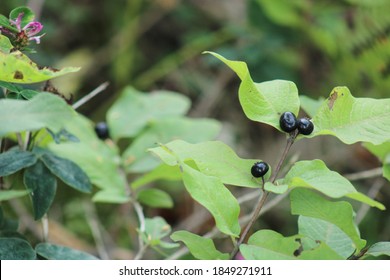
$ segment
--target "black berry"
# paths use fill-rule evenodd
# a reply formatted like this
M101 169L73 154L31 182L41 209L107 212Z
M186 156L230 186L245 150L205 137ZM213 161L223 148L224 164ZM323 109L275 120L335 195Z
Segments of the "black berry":
M99 138L103 140L109 138L109 130L107 124L104 122L98 122L95 127L95 131L98 137Z
M298 122L295 115L291 112L284 112L280 117L279 123L282 130L285 132L289 133L293 131L297 128Z
M298 129L299 133L304 134L302 135L307 135L311 134L314 129L314 125L313 124L309 119L305 118L302 118L298 120Z
M255 177L257 178L262 177L268 172L269 168L268 164L264 162L257 162L252 166L251 170L251 174Z

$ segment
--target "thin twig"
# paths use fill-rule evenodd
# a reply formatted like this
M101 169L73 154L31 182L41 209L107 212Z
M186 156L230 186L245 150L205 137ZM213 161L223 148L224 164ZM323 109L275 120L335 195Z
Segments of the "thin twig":
M94 240L95 240L96 248L98 252L100 258L104 260L108 260L109 259L109 255L106 249L103 236L101 230L100 222L96 213L96 210L94 206L89 200L85 200L83 204L88 224L91 230Z
M364 171L343 175L345 178L352 181L357 180L367 179L380 176L383 174L383 168L381 167L377 167L379 168L376 168Z
M72 105L73 109L77 109L86 103L94 97L103 91L108 87L109 83L110 82L104 82L92 91L80 99Z
M21 133L16 133L18 143L20 150L24 151L22 150L24 150L24 142L22 138Z
M377 179L373 184L367 194L367 196L373 199L377 196L382 187L385 185L385 181L381 179ZM370 206L366 204L362 204L358 211L357 210L356 219L356 224L359 225L364 218L368 212L370 208Z

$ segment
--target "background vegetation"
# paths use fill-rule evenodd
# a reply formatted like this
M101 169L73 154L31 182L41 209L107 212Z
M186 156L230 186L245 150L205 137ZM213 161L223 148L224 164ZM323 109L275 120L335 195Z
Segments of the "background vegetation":
M213 50L231 59L246 61L254 79L258 82L275 79L284 79L294 81L301 93L316 98L327 96L334 86L346 85L356 97L388 98L390 89L390 2L383 0L370 1L366 0L313 1L309 0L252 0L242 1L206 0L156 0L152 1L130 0L105 1L101 0L67 0L45 1L0 0L0 13L7 15L16 6L27 4L36 12L44 26L45 35L32 58L43 65L64 66L82 66L81 72L54 80L56 87L76 100L106 81L110 83L109 88L78 110L96 122L105 120L106 111L118 97L122 89L128 85L145 92L162 89L179 92L193 100L189 116L214 118L222 122L223 128L218 138L232 146L241 157L261 158L273 165L280 154L284 141L273 129L247 120L240 107L237 96L238 79L233 72L211 57L200 55L204 50ZM60 188L48 216L51 224L50 239L54 242L96 254L96 229L101 233L108 259L133 258L137 240L136 221L128 213L132 211L128 205L96 204L84 203L89 198L68 188ZM309 141L305 140L298 142L290 153L303 159L321 158L330 167L345 175L373 169L380 166L379 161L358 143L349 148L336 139L324 137ZM173 196L175 207L165 209L145 208L147 216L161 215L174 229L186 229L199 234L205 233L213 227L212 219L177 186L163 183L163 187ZM387 211L368 210L363 205L356 213L363 235L370 244L379 240L390 240L390 218ZM262 218L256 228L271 228L286 235L295 233L296 221L287 213L289 206L283 200ZM389 182L380 177L368 177L352 181L358 190L376 198L390 209L390 195ZM28 198L22 203L11 203L5 210L11 215L23 215L22 230L38 242L41 235L39 226L32 218ZM150 258L162 258L158 253L148 252ZM252 204L248 202L248 212Z

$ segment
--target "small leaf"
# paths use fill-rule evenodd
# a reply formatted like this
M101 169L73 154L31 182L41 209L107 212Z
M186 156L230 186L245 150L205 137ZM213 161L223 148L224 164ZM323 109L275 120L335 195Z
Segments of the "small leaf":
M365 255L370 255L376 257L383 255L385 255L390 256L390 242L379 242L370 246Z
M6 89L11 92L14 92L18 93L23 90L23 88L14 84L1 81L0 82L0 87L2 87ZM3 38L1 36L3 35L0 35L0 39ZM1 39L0 41L0 45L1 43Z
M147 94L140 92L133 88L127 87L108 111L107 115L107 119L110 130L111 136L115 139L126 137L133 137L139 133L144 127L150 123L163 118L182 116L189 110L190 102L188 98L182 95L173 92L165 91L158 91L151 94Z
M68 185L81 192L88 193L92 191L92 186L90 181L88 177L80 167L72 161L67 159L56 156L46 151L41 157L41 159L48 169L55 175Z
M346 87L336 87L318 110L317 114L313 117L314 129L313 133L307 137L312 137L320 135L332 135L338 138L344 143L349 144L360 142L369 142L373 144L380 144L390 139L390 99L354 98Z
M93 202L108 203L114 203L121 204L126 203L130 201L130 197L127 196L127 195L122 192L115 189L102 189L104 190L99 191L93 196L92 200Z
M171 231L171 229L170 225L166 223L166 222L163 218L159 217L155 217L153 218L146 218L145 221L145 230L142 234L145 243L150 245L153 246L171 247L168 242L163 242L161 239L167 236L168 236Z
M24 173L24 183L29 191L31 191L30 194L33 206L35 220L39 220L46 214L50 207L54 199L56 192L57 187L57 183L56 179L50 171L43 163L39 160L32 166L26 169Z
M215 247L213 240L209 238L202 237L187 231L176 231L169 237L176 242L180 241L184 243L188 248L190 252L196 259L203 260L229 260L229 254L218 251Z
M36 253L28 242L22 239L18 238L0 238L0 259L3 260L32 260L36 259Z
M240 247L240 251L246 260L288 260L295 259L294 253L300 246L296 239L296 236L286 237L274 231L270 230L260 230L251 235L248 241L248 244L242 244Z
M37 254L49 260L96 260L98 259L94 256L84 252L67 247L48 243L39 243L35 248Z
M137 200L146 205L157 208L172 208L173 206L173 201L169 194L161 190L157 189L146 189L138 192L137 196Z
M326 243L330 248L341 256L345 259L352 255L355 250L355 248L351 239L347 234L343 232L340 228L333 224L324 220L308 217L303 216L299 216L298 222L299 234L310 238L314 240L319 241Z
M217 177L206 175L192 168L186 164L180 166L183 170L183 181L185 186L191 197L205 207L211 213L215 220L217 228L222 232L233 237L238 237L240 231L240 227L238 220L240 209L239 205L236 199Z
M25 6L21 6L12 10L9 15L9 18L14 21L17 19L20 14L22 14L21 21L21 27L23 27L29 23L30 22L34 20L35 16L34 12L29 8Z
M315 189L332 198L339 198L344 196L367 204L383 210L386 208L382 204L373 200L364 194L357 192L353 185L345 178L336 172L329 170L323 161L319 160L312 160L310 161L302 161L296 162L285 177L284 184L288 184L290 188L300 187L311 188Z
M41 93L29 101L22 100L0 99L0 137L12 132L21 132L29 130L38 130L46 127L57 133L67 122L71 121L75 113L73 109L61 98L49 93Z
M20 197L24 196L30 193L30 191L26 190L0 190L0 201L4 201Z
M211 52L204 52L214 56L223 62L237 74L241 80L241 83L239 89L239 100L244 112L249 119L268 124L281 131L279 124L280 115L284 112L289 111L297 115L299 111L300 102L299 100L297 87L293 82L281 80L277 80L260 83L254 83L251 77L246 63L241 61L235 61L229 60L218 54Z
M8 151L0 154L0 177L7 176L16 172L24 168L32 165L37 161L37 157L32 153L27 151L14 150L10 150Z
M308 116L312 117L316 115L317 112L323 103L324 102L324 98L322 97L316 100L304 95L301 95L299 96L300 100L301 108L306 112Z
M151 171L139 177L130 183L132 184L131 185L132 189L136 189L142 186L155 181L158 180L178 181L182 178L179 166L171 166L166 164L162 164L157 167Z
M343 201L336 202L332 202L325 199L320 195L310 190L298 188L292 191L290 196L291 202L291 213L294 215L300 215L320 219L332 223L342 230L353 242L356 249L360 251L365 245L366 241L361 238L353 219L354 214L352 206L348 203Z

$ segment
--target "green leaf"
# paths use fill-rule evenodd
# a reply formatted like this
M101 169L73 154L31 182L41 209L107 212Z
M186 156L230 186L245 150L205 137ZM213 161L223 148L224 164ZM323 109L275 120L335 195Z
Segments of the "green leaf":
M132 189L136 189L142 186L155 181L158 180L178 181L182 178L179 166L171 166L166 164L162 164L157 167L156 168L131 182L131 185Z
M319 160L314 160L310 161L302 161L296 162L285 177L284 184L288 184L290 188L298 187L313 188L332 198L339 198L344 196L367 204L383 210L385 209L384 205L374 200L363 194L358 192L348 180L336 172L329 170L323 161Z
M216 177L206 175L192 168L186 164L182 164L181 167L183 171L183 181L185 186L191 197L205 207L211 213L215 220L217 228L222 232L233 237L238 237L240 231L240 227L238 220L240 209L239 205L236 199L226 187L222 184L221 180Z
M146 189L138 192L137 196L137 200L143 204L147 205L151 207L160 208L172 208L173 206L173 201L169 194L161 190L157 189Z
M217 121L210 119L193 119L181 117L176 117L159 120L157 120L153 123L140 134L124 152L122 158L128 172L133 172L138 173L151 170L160 164L158 160L150 154L144 152L149 148L154 147L158 143L166 143L175 139L179 139L193 143L214 139L217 135L220 129L220 125Z
M20 100L0 99L0 137L12 132L21 132L29 130L38 130L46 127L57 133L67 122L71 122L74 115L74 110L61 98L49 93L41 93L29 101Z
M0 190L0 201L4 201L20 197L24 196L30 193L30 191L26 190Z
M15 150L10 150L1 154L0 155L0 177L7 176L16 172L22 169L32 165L37 161L37 157L32 153L27 151Z
M0 238L0 259L3 260L32 260L36 259L36 255L35 252L31 246L28 242L22 239L18 238Z
M46 214L50 207L54 199L56 192L57 187L57 183L56 179L52 174L41 161L37 161L34 165L26 169L24 173L24 183L29 191L31 191L30 194L33 206L35 220L39 220Z
M163 118L181 116L187 112L190 106L190 102L188 98L182 95L173 92L165 91L157 91L150 94L142 93L131 87L127 87L108 111L107 115L107 119L111 135L113 139L117 139L125 137L133 137L139 133L148 124Z
M25 99L29 100L36 96L37 95L41 93L41 92L36 91L34 90L28 89L24 89L19 92Z
M294 215L300 215L320 219L332 223L342 230L353 242L355 248L359 251L366 245L366 241L361 238L353 219L354 215L353 208L349 203L342 201L336 202L332 202L325 199L320 195L310 190L304 189L296 189L291 192L290 198L291 200L291 213Z
M87 175L77 164L70 160L63 158L57 156L46 151L45 151L41 158L43 162L50 171L68 185L81 192L88 193L92 191L92 186L90 181Z
M145 229L143 233L142 231L142 236L144 240L145 243L150 245L153 246L159 246L165 248L170 248L177 247L178 245L162 241L161 239L167 236L168 236L171 231L171 229L170 225L166 223L166 222L163 218L159 217L155 217L153 218L146 218L145 221Z
M326 244L324 243L320 243L320 245L319 245L313 249L309 250L304 250L298 257L298 259L303 260L343 260L345 259L333 250Z
M9 15L9 19L14 21L18 18L19 14L22 14L21 21L21 26L22 28L30 22L34 21L35 15L33 11L29 8L25 6L21 6L12 10Z
M6 36L0 34L0 52L7 53L9 53L13 46L10 41ZM0 20L2 16L3 15L0 15ZM0 26L2 25L0 21Z
M261 179L257 179L252 176L250 170L254 163L261 160L257 159L240 159L231 148L222 142L218 141L208 141L196 144L191 144L181 140L176 140L169 143L164 147L153 148L148 150L150 151L158 156L168 165L177 165L178 163L176 157L181 161L193 160L200 172L204 173L206 175L216 177L220 179L225 184L254 188L259 188L261 185ZM271 173L270 169L263 179L268 179Z
M223 62L235 72L241 80L241 83L239 89L239 100L244 112L249 119L271 125L281 131L279 124L280 115L284 112L289 111L297 115L299 111L300 102L299 100L297 87L293 82L281 80L277 80L260 83L254 83L251 77L246 63L241 61L235 61L229 60L218 54L211 52L204 52L214 56Z
M49 260L97 260L97 258L96 257L85 252L84 252L67 247L48 243L39 243L35 248L37 254Z
M271 230L260 230L251 235L248 241L248 244L242 244L240 247L240 251L246 260L289 260L296 259L294 252L301 246L297 240L297 236L285 237L279 233Z
M299 234L310 238L314 240L323 242L330 247L333 251L337 253L345 259L352 255L355 250L355 248L351 239L351 238L338 227L331 223L320 219L302 216L299 216L298 222Z
M314 132L307 137L312 137L320 135L332 135L338 138L344 143L349 144L360 142L369 142L375 144L380 144L390 139L390 99L354 98L346 87L336 87L319 109L317 113L312 120L314 124Z
M59 70L49 67L40 67L35 63L27 56L21 52L19 50L7 53L0 51L0 65L2 65L0 76L0 81L10 82L14 83L23 84L27 84L36 83L44 81L64 75L70 73L79 71L80 67L67 67Z
M190 252L196 259L205 260L229 260L229 254L218 251L215 247L213 240L209 238L202 237L187 231L176 231L169 237L176 242L180 241L184 243L188 248Z
M24 89L22 88L21 87L14 84L0 81L0 87L2 87L6 89L11 92L16 92L18 93ZM0 39L1 39L1 35L0 34ZM0 40L0 45L1 43L1 42Z
M385 255L390 256L390 242L379 242L370 246L365 255L370 255L376 257L383 255Z
M112 142L109 144L98 139L94 130L94 126L89 119L77 114L73 121L67 124L65 128L68 132L78 138L80 142L68 142L59 144L51 143L48 148L59 156L70 160L81 166L90 179L92 184L105 191L96 193L93 199L96 202L123 203L129 200L125 190L125 178L119 171L120 160L118 148Z
M376 156L377 156L380 161L382 162L383 166L383 177L390 181L390 143L389 141L383 143L379 145L374 145L370 143L364 143L363 146Z

